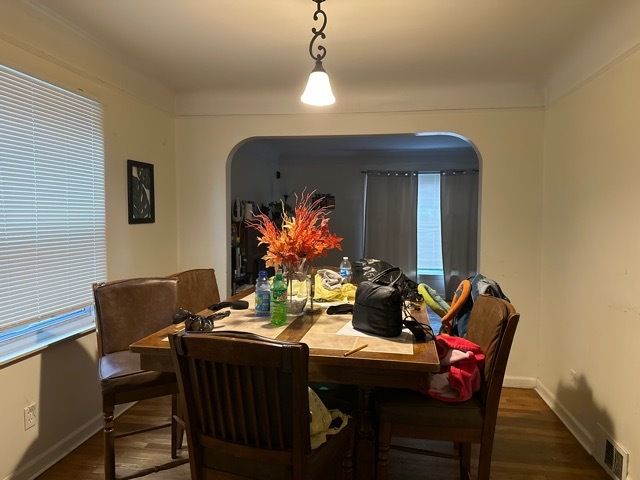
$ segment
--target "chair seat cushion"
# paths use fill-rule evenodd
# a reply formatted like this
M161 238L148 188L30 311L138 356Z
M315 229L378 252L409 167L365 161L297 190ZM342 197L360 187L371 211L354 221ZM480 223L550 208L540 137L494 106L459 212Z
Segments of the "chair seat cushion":
M411 425L423 427L441 427L481 429L483 420L480 400L475 397L465 402L455 403L446 403L423 395L415 391L400 389L385 389L377 392L376 408L381 421L398 424Z
M142 370L140 366L140 355L136 353L126 350L111 353L99 358L99 378L103 394L116 393L123 391L165 385L169 386L176 383L176 377L174 373Z

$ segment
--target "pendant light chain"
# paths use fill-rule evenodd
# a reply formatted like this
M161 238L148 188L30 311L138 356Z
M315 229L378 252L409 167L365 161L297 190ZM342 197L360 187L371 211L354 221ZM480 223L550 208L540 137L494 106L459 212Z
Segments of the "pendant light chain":
M326 39L326 35L324 31L327 25L327 16L321 7L321 3L325 0L312 0L317 4L317 8L313 15L314 21L318 21L322 16L322 24L318 30L315 26L311 29L314 38L310 41L309 50L310 56L316 61L322 61L325 57L327 52L325 47L322 45L317 45L317 49L318 53L314 54L314 45L318 38Z

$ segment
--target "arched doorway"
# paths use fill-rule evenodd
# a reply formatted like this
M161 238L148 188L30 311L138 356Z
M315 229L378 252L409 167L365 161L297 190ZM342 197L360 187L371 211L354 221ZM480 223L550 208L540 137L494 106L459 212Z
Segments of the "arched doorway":
M248 139L234 151L230 164L230 200L236 211L232 213L231 276L232 293L252 284L261 266L260 258L264 253L257 245L256 235L246 226L247 210L259 208L264 212L276 207L281 199L291 204L293 194L306 190L328 195L335 206L331 216L331 229L344 238L342 252L333 252L321 262L325 265L338 265L343 254L352 258L380 258L402 267L409 276L431 285L443 294L450 295L453 283L477 271L479 203L479 155L469 141L455 134L436 132L416 134L294 137L265 137Z

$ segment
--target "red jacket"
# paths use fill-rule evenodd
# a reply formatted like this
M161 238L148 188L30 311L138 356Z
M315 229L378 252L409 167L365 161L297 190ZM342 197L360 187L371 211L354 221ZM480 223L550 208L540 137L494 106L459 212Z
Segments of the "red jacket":
M446 402L461 402L469 400L475 392L479 390L481 385L481 378L480 369L484 362L485 356L478 345L463 338L441 334L436 337L436 346L441 366L440 372L431 376L428 388L420 391L424 394Z

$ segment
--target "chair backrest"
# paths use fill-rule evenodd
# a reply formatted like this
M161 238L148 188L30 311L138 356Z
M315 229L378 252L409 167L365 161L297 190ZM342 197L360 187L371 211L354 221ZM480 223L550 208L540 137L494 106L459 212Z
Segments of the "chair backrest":
M485 405L485 419L493 418L493 422L495 423L501 391L509 355L519 318L512 304L505 300L487 295L480 295L474 303L471 313L466 338L480 346L486 355L483 377L482 395Z
M220 302L220 296L214 269L192 269L169 276L178 280L178 307L185 309L195 314L205 309L212 304Z
M93 290L96 309L97 337L100 356L118 351L127 350L130 344L171 324L176 311L177 289L177 283L176 279L160 278L141 278L97 284L93 284Z
M308 348L305 344L281 342L242 332L220 332L213 334L177 334L169 337L181 393L184 399L192 478L198 480L205 477L205 472L213 470L253 478L302 478L306 455L310 449L308 392Z

